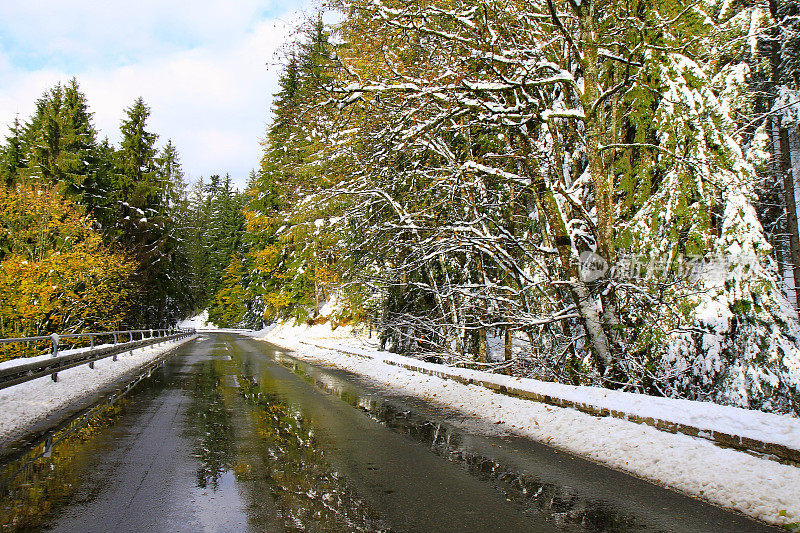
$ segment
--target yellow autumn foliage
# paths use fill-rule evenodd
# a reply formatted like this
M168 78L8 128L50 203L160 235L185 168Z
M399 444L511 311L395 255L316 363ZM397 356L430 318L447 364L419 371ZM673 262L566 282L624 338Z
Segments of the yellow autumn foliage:
M124 254L110 250L103 242L82 207L61 196L56 190L33 186L18 186L14 188L0 187L0 337L38 336L55 332L98 331L114 329L124 317L132 289L129 280L135 266Z
M236 327L240 326L247 311L245 290L242 285L242 276L244 271L241 257L237 254L232 256L229 264L222 277L222 285L208 309L209 318L216 324L222 327Z
M278 315L293 303L292 295L285 292L271 292L264 295L265 310L263 314L264 318L270 318Z

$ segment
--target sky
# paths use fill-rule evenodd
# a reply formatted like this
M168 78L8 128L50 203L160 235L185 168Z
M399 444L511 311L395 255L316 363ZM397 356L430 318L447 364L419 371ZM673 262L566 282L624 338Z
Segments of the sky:
M26 121L34 110L35 101L49 87L76 77L88 100L100 138L107 136L115 144L119 139L119 126L126 108L140 95L151 108L148 130L159 134L160 147L169 139L177 146L188 180L228 173L242 187L251 169L257 167L273 94L277 91L281 47L293 40L298 24L314 13L313 0L286 1L256 0L217 1L211 0L4 0L0 2L0 137L4 138L15 115Z

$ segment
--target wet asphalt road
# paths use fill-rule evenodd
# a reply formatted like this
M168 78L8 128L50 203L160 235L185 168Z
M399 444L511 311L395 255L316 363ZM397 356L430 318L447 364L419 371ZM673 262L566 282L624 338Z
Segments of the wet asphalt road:
M504 435L488 435L481 427L448 410L378 389L343 371L315 368L291 358L268 344L232 334L207 334L183 347L100 428L66 445L43 465L37 465L3 496L8 516L16 516L17 528L66 532L149 531L409 531L418 532L629 531L743 532L776 531L763 525L525 439Z

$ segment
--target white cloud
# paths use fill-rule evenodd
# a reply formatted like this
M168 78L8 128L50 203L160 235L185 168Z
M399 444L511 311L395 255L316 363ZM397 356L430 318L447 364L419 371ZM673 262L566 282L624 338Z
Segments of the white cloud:
M271 11L289 11L287 6L280 7L273 2L260 0L237 0L235 4L224 0L140 0L133 2L126 0L38 0L34 2L3 2L0 6L4 40L8 46L25 46L27 53L36 56L56 55L73 56L78 60L115 54L123 56L134 53L139 60L145 53L156 53L166 46L173 45L180 48L197 44L209 44L228 40L244 31L249 31L254 23Z
M260 153L259 141L265 130L272 94L276 91L279 69L266 65L273 62L276 51L289 39L302 16L298 11L279 14L279 18L263 18L265 3L254 0L238 1L234 10L229 2L193 1L164 2L153 0L134 2L84 2L78 10L73 2L45 1L24 9L17 5L0 7L0 17L16 23L0 25L0 79L0 125L8 125L18 112L23 120L32 113L35 101L47 87L76 75L95 115L95 126L115 143L118 139L118 129L126 108L140 95L151 108L150 130L159 133L161 145L170 137L180 151L185 170L193 178L228 172L242 185L250 169L257 166ZM55 60L56 66L31 69L16 55L7 41L23 42L33 32L48 36L38 50L42 54L74 49L76 68ZM7 37L10 25L14 27L11 37Z

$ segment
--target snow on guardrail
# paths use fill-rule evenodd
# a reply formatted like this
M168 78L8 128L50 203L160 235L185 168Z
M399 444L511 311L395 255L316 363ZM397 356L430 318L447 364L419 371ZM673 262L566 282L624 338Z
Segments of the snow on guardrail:
M163 330L135 330L98 333L84 333L21 338L0 339L0 345L16 344L21 345L45 341L51 343L50 353L31 358L18 358L0 363L0 389L12 386L45 376L50 375L53 381L58 381L58 372L87 363L92 370L96 361L109 357L116 359L119 354L143 347L184 338L194 334L194 329ZM88 337L90 345L86 348L59 352L61 339L79 339ZM104 336L112 337L115 343L95 346L95 338ZM126 342L118 342L123 336L128 336L130 340ZM139 340L134 340L135 333L141 336Z

